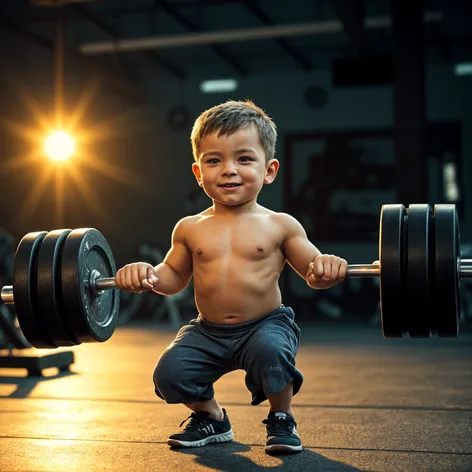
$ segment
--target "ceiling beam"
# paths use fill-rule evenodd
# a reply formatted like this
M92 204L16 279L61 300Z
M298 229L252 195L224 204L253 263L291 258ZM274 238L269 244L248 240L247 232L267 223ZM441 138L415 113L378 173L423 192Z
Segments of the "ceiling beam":
M176 10L174 6L167 1L163 0L154 0L155 5L163 10L177 22L183 26L189 31L197 33L203 30ZM223 46L215 45L210 45L210 47L215 53L219 57L231 66L240 75L245 76L249 76L249 70L232 54L227 51Z
M310 62L301 54L285 40L281 38L274 38L274 40L284 51L288 55L304 70L308 72L312 70L312 66ZM244 0L244 3L248 10L265 25L274 25L275 23L254 1L250 0Z
M77 15L93 24L104 32L110 35L115 41L119 41L124 36L121 30L118 26L109 23L98 15L86 8L78 5L71 5L72 9L77 13ZM184 70L172 61L168 59L164 58L154 51L143 51L143 53L147 58L163 67L172 73L176 78L185 79L187 75Z
M252 28L231 29L184 34L160 35L160 36L129 39L114 42L107 41L83 44L79 48L86 55L109 54L120 52L143 50L166 49L176 47L184 47L226 43L232 43L240 41L252 41L270 39L277 37L310 36L322 34L337 34L343 32L343 24L338 20L328 20L305 23L275 25ZM367 29L383 29L391 27L391 18L388 16L366 17L363 25ZM424 24L437 23L443 20L443 12L433 11L424 13L423 20Z

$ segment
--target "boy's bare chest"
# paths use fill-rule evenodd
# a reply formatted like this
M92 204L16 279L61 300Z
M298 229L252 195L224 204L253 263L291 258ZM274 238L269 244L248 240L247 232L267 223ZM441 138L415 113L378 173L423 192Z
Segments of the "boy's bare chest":
M228 225L208 222L197 226L189 239L188 243L194 258L202 262L234 256L235 257L253 260L257 260L266 258L272 255L276 252L281 255L280 249L282 241L281 236L275 225L266 222L260 223L244 224L244 223Z

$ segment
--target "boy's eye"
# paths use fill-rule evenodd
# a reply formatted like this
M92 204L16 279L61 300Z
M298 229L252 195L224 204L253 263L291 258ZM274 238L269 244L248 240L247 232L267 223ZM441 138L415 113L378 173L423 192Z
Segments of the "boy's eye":
M212 164L218 163L220 161L216 158L211 158L213 159L209 159L208 158L207 163Z
M239 158L241 159L239 160L242 160L244 162L252 161L254 159L248 156L243 156Z

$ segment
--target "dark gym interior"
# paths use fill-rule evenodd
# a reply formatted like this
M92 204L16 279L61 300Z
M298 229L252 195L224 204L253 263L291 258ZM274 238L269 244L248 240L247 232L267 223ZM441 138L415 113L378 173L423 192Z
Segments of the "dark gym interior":
M286 471L472 471L472 280L472 188L468 184L472 170L472 3L459 0L321 0L317 2L265 0L3 0L0 5L0 196L0 278L3 289L0 306L0 471L41 470ZM377 276L350 277L328 290L314 290L286 263L279 280L283 304L293 308L302 335L296 361L305 379L292 404L303 445L302 453L278 456L264 453L267 402L253 407L242 369L223 376L214 385L219 402L231 418L234 441L181 450L168 447L167 438L190 413L183 405L164 402L154 391L153 370L160 356L182 327L198 316L192 280L182 292L168 296L151 292L136 294L106 288L101 294L87 268L87 281L65 280L65 273L83 269L80 252L64 254L51 265L45 262L45 244L30 233L91 227L100 233L98 257L112 279L117 269L137 260L158 266L170 248L172 231L179 220L212 207L212 201L195 181L190 133L200 113L227 100L251 100L275 121L278 134L275 156L281 165L276 180L262 189L257 202L274 212L289 213L301 223L309 240L324 254L334 254L359 267L381 261ZM393 237L385 212L404 207L401 248L388 253ZM72 342L51 345L54 310L74 320L66 336ZM112 322L89 337L88 314L109 309ZM414 211L430 214L422 241L414 239ZM37 245L37 257L20 250L20 241ZM51 276L50 290L36 283L40 273ZM395 286L391 275L401 277L401 284Z

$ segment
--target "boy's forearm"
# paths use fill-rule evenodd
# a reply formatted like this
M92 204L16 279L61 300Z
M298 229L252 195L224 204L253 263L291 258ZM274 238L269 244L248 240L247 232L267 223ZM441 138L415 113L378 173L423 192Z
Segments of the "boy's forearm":
M181 291L187 286L182 280L178 274L178 273L173 270L171 266L163 262L155 266L154 270L159 282L153 290L155 292L162 295L172 295Z

